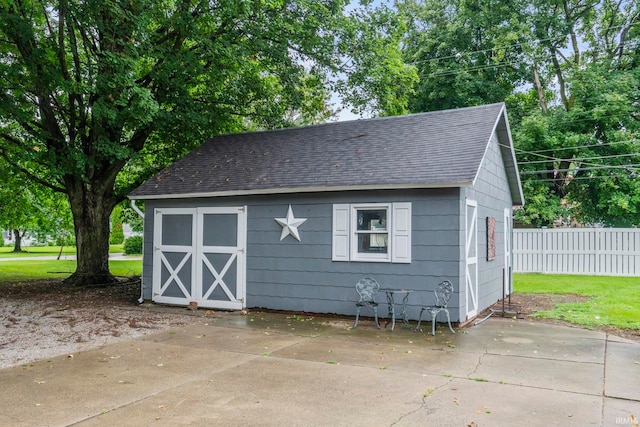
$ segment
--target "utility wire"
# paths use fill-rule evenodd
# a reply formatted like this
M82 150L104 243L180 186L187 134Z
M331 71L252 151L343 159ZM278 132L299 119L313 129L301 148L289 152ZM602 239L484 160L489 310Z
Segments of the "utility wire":
M640 156L640 152L636 153L623 154L604 156L586 157L580 158L580 157L565 159L559 159L556 161L562 161L581 162L587 160L592 160L605 159L627 157L633 157ZM518 162L519 165L531 164L546 163L550 160L535 160L537 161Z
M520 149L514 147L514 151L532 155L538 157L546 159L542 162L547 161L559 162L564 161L571 161L571 159L563 159L555 157L535 153ZM611 165L606 165L601 163L587 162L581 162L583 166L604 167L608 167ZM499 145L507 148L511 148L503 144L499 144ZM638 173L638 171L634 169L634 173Z
M561 147L548 149L527 151L530 153L539 153L552 152L564 150L568 150L586 148L597 147L601 147L614 145L621 144L631 143L640 141L640 139L633 138L635 139L631 139L623 141L618 141L606 143L598 143L586 145L582 145L567 147Z
M558 168L541 170L529 171L521 171L520 174L523 175L532 175L544 173L557 172L573 172L571 171L579 172L591 170L597 170L620 169L627 169L632 167L636 167L640 166L640 164L630 164L628 165L607 165L587 167L565 168L560 169Z
M635 178L634 176L624 175L594 175L596 176L582 177L573 177L553 178L543 179L527 180L527 182L552 182L561 180L570 182L578 180L591 180L609 178L627 178L627 179L631 178Z
M541 39L529 40L506 45L500 45L485 49L481 49L469 51L463 51L450 55L424 59L408 62L409 65L413 65L430 62L439 61L447 59L458 59L462 56L469 56L473 54L492 52L492 51L519 47L523 45L533 45L534 42L542 42L556 40L560 39L560 37L556 36ZM635 22L628 25L621 25L609 27L608 30L622 29L623 28L632 27L640 24L640 22ZM627 42L624 47L634 47L632 42ZM561 38L564 39L568 38L570 34L566 34Z

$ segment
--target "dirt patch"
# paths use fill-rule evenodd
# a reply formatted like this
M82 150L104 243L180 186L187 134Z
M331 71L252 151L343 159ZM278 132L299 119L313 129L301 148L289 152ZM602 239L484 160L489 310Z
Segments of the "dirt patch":
M506 316L515 317L537 322L577 327L581 326L562 320L536 317L535 313L541 311L552 310L556 305L566 303L577 303L589 301L590 297L573 294L521 294L515 293L505 300L504 306L502 301L498 303L481 313L477 318L481 319L489 315L492 309L496 312L493 316L501 315L504 310ZM640 330L630 329L623 329L607 326L591 328L597 330L628 339L640 342Z
M161 312L136 304L140 291L140 280L125 280L114 286L98 288L82 289L46 280L0 285L0 291L4 297L0 301L0 368L28 363L32 361L94 348L124 338L131 338L158 331L202 321L202 316L195 316L187 310L176 309L169 312Z

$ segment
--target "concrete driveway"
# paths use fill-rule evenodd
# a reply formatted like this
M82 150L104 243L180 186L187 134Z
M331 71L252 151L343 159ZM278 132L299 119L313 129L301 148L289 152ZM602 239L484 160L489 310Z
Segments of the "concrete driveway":
M640 344L598 332L494 317L476 326L460 329L454 336L444 325L433 338L427 323L423 332L414 332L399 324L394 332L376 329L371 321L364 320L356 330L349 328L353 319L255 312L245 316L235 313L217 313L200 324L120 342L90 351L0 370L0 426L177 426L182 425L225 426L603 426L638 425L640 417Z

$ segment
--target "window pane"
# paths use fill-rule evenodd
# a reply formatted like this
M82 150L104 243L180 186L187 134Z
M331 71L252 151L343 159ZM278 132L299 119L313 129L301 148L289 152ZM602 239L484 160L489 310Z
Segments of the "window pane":
M377 230L386 231L387 223L387 209L358 209L357 212L358 218L357 225L357 230L361 231L364 230Z
M358 252L363 253L387 253L387 247L388 236L387 234L373 233L368 233L366 234L358 234Z

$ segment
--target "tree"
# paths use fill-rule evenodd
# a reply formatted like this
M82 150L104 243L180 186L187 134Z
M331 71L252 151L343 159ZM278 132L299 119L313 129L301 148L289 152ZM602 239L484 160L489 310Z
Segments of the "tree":
M328 93L325 84L330 74L341 72L340 63L350 52L356 52L353 28L358 26L357 18L344 14L343 0L245 1L122 0L86 2L78 0L1 0L0 13L0 153L12 167L28 175L33 180L67 196L73 215L78 255L77 271L65 281L77 285L114 282L108 268L109 217L114 206L133 188L158 169L217 133L288 126L295 121L315 121L326 117L323 103Z
M53 239L64 241L65 236L72 235L73 226L69 209L68 203L62 195L38 184L29 183L24 177L0 161L0 180L3 184L0 188L0 228L12 231L14 238L14 252L22 252L22 239L27 233L36 238Z
M391 116L409 113L409 102L414 93L414 85L418 82L417 68L405 63L400 46L407 27L399 14L383 4L374 9L370 4L356 9L351 12L352 21L345 27L340 39L340 51L350 53L345 55L341 70L346 74L346 78L337 81L336 89L344 95L344 102L352 106L352 112L362 115L366 114L370 115Z
M522 221L539 226L550 225L567 219L611 225L640 225L639 187L640 149L638 143L640 95L639 65L640 51L640 7L635 0L511 0L507 2L457 0L450 2L439 0L404 0L399 7L406 17L409 29L404 44L405 58L419 68L420 82L410 103L412 111L425 111L503 101L507 102L527 203L515 216Z
M529 19L533 35L529 51L536 67L532 84L538 94L539 108L530 111L514 129L514 137L519 150L518 159L522 166L525 183L539 195L545 194L564 214L582 222L621 226L640 225L639 181L640 147L638 141L640 88L638 56L640 10L636 1L598 1L548 0L531 2ZM541 215L542 207L533 204L518 212L519 219L538 225L551 225L555 219Z
M410 98L410 110L414 112L441 110L503 101L523 80L526 70L522 47L518 45L524 25L519 19L521 4L518 0L494 0L482 1L460 0L403 0L397 4L408 28L404 42L404 56L406 61L418 68L419 81L416 85L415 95Z
M14 252L22 252L22 239L24 235L33 225L33 216L30 215L32 196L30 192L24 190L24 182L14 175L10 169L0 162L0 179L3 183L0 187L0 230L8 230L13 234L14 242Z

